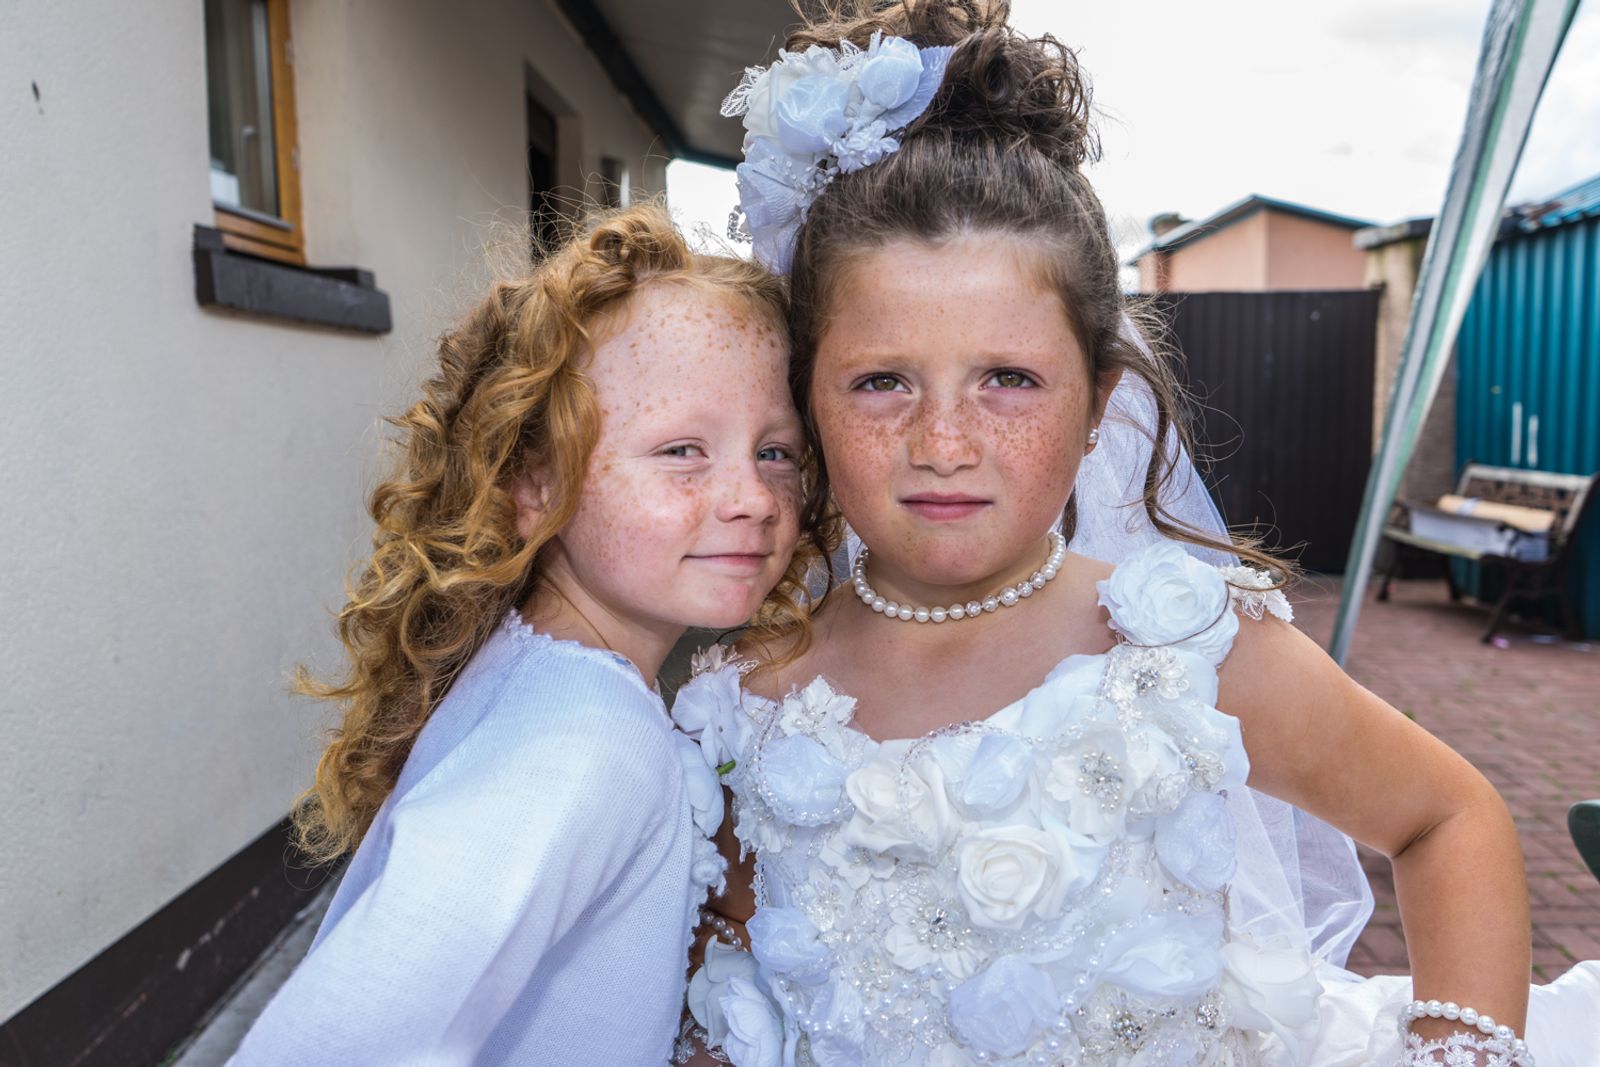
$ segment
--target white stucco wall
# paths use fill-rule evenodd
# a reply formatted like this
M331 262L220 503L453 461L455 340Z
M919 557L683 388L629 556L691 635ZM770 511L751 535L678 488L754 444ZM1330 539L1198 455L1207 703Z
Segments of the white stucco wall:
M653 140L570 30L540 0L293 0L292 10L308 254L313 264L367 267L391 297L396 330L381 339L204 310L195 303L190 228L210 221L202 4L197 0L85 5L22 0L0 6L0 203L0 559L0 1020L12 1015L276 822L308 781L327 710L290 698L285 683L296 661L335 662L328 615L368 534L361 501L375 471L380 415L403 403L429 357L431 340L484 279L480 243L526 207L524 77L529 64L582 115L563 130L582 147L574 173L597 171L602 152L628 161L636 190L661 188L664 160L644 160Z

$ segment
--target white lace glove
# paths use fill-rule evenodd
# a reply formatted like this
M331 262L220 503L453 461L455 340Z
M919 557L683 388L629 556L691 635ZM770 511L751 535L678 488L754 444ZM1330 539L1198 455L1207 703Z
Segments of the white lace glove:
M1403 1056L1397 1067L1535 1067L1535 1061L1525 1044L1509 1026L1496 1025L1492 1018L1450 1002L1416 1000L1405 1006L1400 1015L1400 1028L1404 1044ZM1423 1018L1445 1019L1469 1028L1440 1038L1426 1038L1411 1031L1412 1021Z

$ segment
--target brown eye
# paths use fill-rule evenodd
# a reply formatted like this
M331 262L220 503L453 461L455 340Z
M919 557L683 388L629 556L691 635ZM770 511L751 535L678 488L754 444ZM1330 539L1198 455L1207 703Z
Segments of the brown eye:
M1031 378L1023 372L1012 370L998 370L991 375L989 381L994 385L1000 388L1010 389L1027 387L1035 384Z
M888 374L879 374L870 376L862 380L858 386L861 390L871 392L889 392L894 391L902 384L896 376Z

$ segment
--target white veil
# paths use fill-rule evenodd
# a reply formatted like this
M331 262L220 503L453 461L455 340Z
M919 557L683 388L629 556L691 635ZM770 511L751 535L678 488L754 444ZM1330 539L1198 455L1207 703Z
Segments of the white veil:
M1283 801L1246 788L1228 796L1238 831L1240 866L1230 890L1230 921L1264 945L1301 945L1340 967L1373 911L1373 897L1350 837ZM1110 398L1097 448L1084 459L1076 479L1077 523L1071 550L1112 564L1164 536L1149 522L1142 501L1144 478L1154 440L1155 402L1148 386L1136 375L1126 373ZM1227 541L1227 528L1191 460L1172 430L1165 445L1174 452L1173 475L1160 496L1165 510L1188 526ZM1184 543L1183 547L1207 563L1226 566L1239 563L1232 554ZM1145 348L1135 329L1125 319L1125 336Z

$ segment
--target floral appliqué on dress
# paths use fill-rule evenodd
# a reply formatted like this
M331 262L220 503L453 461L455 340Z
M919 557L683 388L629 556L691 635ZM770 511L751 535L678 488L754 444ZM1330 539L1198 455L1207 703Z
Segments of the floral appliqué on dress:
M1309 952L1256 944L1229 926L1228 892L1239 847L1226 793L1244 787L1249 767L1237 720L1216 710L1217 666L1230 649L1242 614L1288 616L1287 602L1249 567L1222 573L1163 543L1129 556L1099 588L1121 642L1102 656L1070 656L1026 697L989 716L911 739L876 742L853 726L854 701L819 679L775 702L742 691L737 665L719 663L681 690L673 715L734 793L737 837L757 857L750 954L719 950L691 982L690 1003L703 1027L739 1067L1078 1065L1085 1067L1237 1067L1261 1063L1315 1020L1319 987Z

